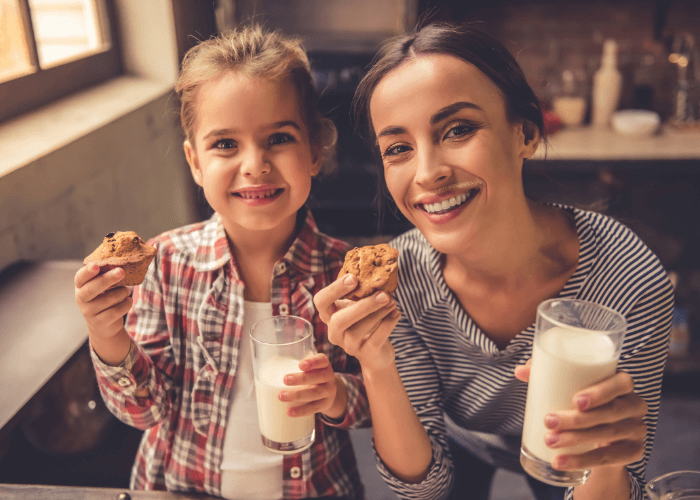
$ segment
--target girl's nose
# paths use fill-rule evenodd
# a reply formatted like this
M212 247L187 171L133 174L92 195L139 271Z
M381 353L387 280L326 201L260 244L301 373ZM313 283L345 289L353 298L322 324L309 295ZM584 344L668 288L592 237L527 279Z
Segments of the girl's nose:
M427 148L417 156L417 165L415 175L415 182L419 185L428 189L432 188L437 184L449 178L452 174L452 169L446 161L432 148Z
M255 148L248 151L242 160L241 169L242 174L247 177L257 177L269 173L273 168L265 156L264 151Z

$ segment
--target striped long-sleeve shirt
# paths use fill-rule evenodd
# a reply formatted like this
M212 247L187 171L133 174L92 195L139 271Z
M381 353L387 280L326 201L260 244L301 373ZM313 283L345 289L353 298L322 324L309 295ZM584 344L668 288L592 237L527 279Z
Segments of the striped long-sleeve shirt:
M451 489L453 470L447 440L450 435L480 458L493 465L521 472L519 457L527 384L514 378L514 368L531 358L534 324L521 332L501 351L470 318L442 278L440 255L415 228L389 243L399 250L399 288L395 295L403 316L390 338L395 348L398 369L411 401L432 442L433 461L427 477L421 484L407 484L394 477L378 459L379 470L389 485L403 499L442 499ZM561 206L574 217L580 243L578 267L558 296L593 301L618 311L627 319L628 326L618 367L633 377L637 394L647 402L649 409L644 419L647 429L644 457L628 466L632 500L642 500L645 469L652 446L659 409L661 383L667 352L673 304L673 290L666 273L657 258L631 230L611 218L595 213ZM573 488L568 488L566 499L573 499Z
M230 252L226 234L219 216L215 214L210 220L165 233L150 241L157 253L142 285L134 289L135 303L127 319L127 329L135 342L122 365L114 367L104 364L93 351L93 359L101 392L110 410L124 422L145 431L132 471L131 488L221 494L221 465L226 428L234 387L240 342L247 341L243 331L244 284L234 258ZM319 233L309 211L299 234L284 257L275 266L271 282L273 315L294 315L303 317L313 324L316 350L325 354L347 387L348 405L343 422L332 422L317 414L315 443L302 453L285 455L282 466L284 499L296 499L325 496L358 499L363 497L363 490L347 429L369 423L369 408L357 360L329 342L326 325L320 320L313 303L313 295L334 280L342 266L347 244ZM137 397L137 390L148 388L148 397Z

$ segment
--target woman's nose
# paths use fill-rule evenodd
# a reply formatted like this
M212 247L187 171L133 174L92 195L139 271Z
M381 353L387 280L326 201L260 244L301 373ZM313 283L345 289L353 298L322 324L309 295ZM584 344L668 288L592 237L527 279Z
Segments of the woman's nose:
M247 177L257 177L269 173L272 169L271 165L265 156L264 151L258 148L252 148L245 152L241 165L241 174Z
M452 170L450 166L444 160L439 153L432 148L428 148L419 153L417 159L417 163L415 175L415 182L425 188L430 188L451 176Z

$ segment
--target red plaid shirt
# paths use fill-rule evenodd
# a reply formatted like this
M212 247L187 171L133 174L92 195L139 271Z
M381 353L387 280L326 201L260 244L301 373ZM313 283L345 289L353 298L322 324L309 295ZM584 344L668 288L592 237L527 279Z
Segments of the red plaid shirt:
M108 407L123 422L145 431L132 471L131 488L205 493L220 496L222 451L235 377L240 342L245 341L243 331L244 285L232 256L220 217L216 213L210 220L165 233L148 242L158 250L143 283L134 289L134 305L127 319L127 330L135 341L128 356L119 367L106 366L93 352L93 359L101 391ZM342 377L348 391L348 405L343 422L333 422L317 414L315 443L302 453L283 456L283 489L285 498L294 499L323 496L338 496L350 499L362 498L363 491L347 429L369 424L369 408L358 361L327 341L327 328L316 313L312 296L336 278L349 246L319 232L309 211L298 236L283 259L276 264L271 282L273 315L297 315L314 324L316 349L328 356L336 373ZM149 397L136 397L135 390L148 388Z

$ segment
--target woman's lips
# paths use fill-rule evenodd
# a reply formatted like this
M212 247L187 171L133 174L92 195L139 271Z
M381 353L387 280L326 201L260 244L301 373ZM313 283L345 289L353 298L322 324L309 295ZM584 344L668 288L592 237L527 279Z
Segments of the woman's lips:
M474 188L465 193L457 195L449 196L441 200L430 203L418 204L417 207L424 212L426 216L432 223L439 224L443 224L448 222L459 216L480 192L480 188Z

